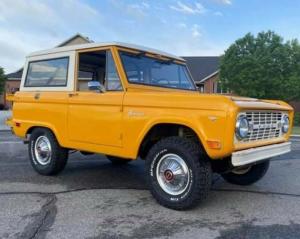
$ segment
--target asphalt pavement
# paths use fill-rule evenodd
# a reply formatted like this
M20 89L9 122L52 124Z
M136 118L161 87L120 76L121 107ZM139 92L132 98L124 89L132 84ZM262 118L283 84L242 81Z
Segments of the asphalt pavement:
M113 165L102 155L96 155L84 156L79 153L71 154L66 169L58 176L47 177L38 175L31 167L28 159L27 146L8 132L0 132L0 238L151 238L241 238L246 239L273 238L300 238L300 138L293 138L292 143L293 151L283 156L274 158L267 174L262 180L251 186L243 187L231 185L223 181L219 176L215 175L212 190L208 199L196 208L191 210L180 212L164 208L156 203L148 191L144 178L144 163L141 159L126 165L117 166Z

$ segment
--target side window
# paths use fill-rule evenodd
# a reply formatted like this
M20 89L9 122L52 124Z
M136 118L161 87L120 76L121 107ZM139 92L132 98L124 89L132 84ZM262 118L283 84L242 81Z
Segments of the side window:
M103 90L112 91L118 91L122 90L122 85L118 75L114 61L111 52L108 50L103 50L99 51L79 53L78 82L78 86L77 89L80 91L96 90L100 88Z
M62 87L67 85L67 81L68 69L69 60L68 56L63 58L60 58L45 60L30 62L28 66L27 75L25 81L25 87Z

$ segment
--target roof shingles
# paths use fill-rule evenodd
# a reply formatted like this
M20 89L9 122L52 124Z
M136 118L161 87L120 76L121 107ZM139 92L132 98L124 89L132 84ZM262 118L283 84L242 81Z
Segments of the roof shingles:
M6 78L9 80L21 80L23 71L23 68L22 68L17 71L6 75Z
M211 75L219 70L219 67L220 57L216 56L206 56L202 57L196 56L192 56L188 57L183 57L186 61L188 67L195 81L195 82L199 82L207 77Z

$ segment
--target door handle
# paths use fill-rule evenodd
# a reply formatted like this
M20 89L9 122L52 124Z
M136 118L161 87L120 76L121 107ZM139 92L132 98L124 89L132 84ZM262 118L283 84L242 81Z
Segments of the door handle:
M69 96L70 97L78 96L78 93L70 93L68 94Z

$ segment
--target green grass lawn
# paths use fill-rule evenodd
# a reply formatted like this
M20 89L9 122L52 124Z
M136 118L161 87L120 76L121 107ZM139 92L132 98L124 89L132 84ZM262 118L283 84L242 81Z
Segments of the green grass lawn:
M293 127L292 134L295 134L300 135L300 127Z

